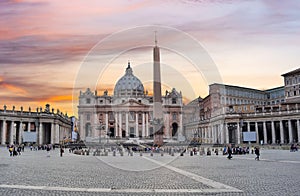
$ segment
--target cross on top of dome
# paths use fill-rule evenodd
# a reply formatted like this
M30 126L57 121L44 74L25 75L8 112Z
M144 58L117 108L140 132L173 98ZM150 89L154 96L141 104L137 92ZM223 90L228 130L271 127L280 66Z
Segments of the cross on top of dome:
M133 72L131 67L130 66L130 61L128 61L128 67L126 69L126 74L130 74L130 76Z

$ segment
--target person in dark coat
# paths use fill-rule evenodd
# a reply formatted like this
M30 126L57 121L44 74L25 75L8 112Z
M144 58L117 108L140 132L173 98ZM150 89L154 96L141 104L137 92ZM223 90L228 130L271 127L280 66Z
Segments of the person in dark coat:
M232 151L231 144L229 144L227 148L227 152L228 154L227 158L230 160L232 157Z
M61 146L60 151L60 155L62 158L64 151L64 150L62 146Z
M260 150L259 152L259 147L255 147L255 152L256 156L255 160L258 160L259 162Z

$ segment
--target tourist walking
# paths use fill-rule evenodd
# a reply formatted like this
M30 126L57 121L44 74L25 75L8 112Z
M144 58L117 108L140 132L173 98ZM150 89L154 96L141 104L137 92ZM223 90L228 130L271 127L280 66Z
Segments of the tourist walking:
M255 147L255 152L256 156L255 160L259 161L260 151L259 152L259 147Z

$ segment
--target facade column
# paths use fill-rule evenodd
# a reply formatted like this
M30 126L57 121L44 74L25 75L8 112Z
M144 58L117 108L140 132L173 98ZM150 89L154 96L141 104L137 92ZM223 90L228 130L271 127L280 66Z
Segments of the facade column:
M255 126L256 138L256 143L259 144L259 140L258 127L258 122L255 122ZM263 123L265 123L264 121Z
M288 127L289 131L288 129L289 135L289 143L292 144L293 142L293 136L292 125L291 120L288 120Z
M108 129L108 114L106 111L105 116L105 129L107 137L110 137L110 131Z
M225 143L228 144L229 142L229 136L228 123L225 123Z
M115 137L119 137L118 123L118 115L116 111L115 116Z
M11 121L10 134L9 133L10 138L9 136L10 141L9 142L11 145L14 144L14 135L15 137L14 132L14 121Z
M297 133L298 139L297 137L298 141L297 139L298 143L300 143L300 123L298 119L297 122Z
M28 132L31 132L31 124L32 123L28 122L27 129Z
M237 144L240 144L240 124L241 123L237 122L237 133L236 134L237 138L236 136L237 140Z
M183 136L183 117L182 112L180 112L179 117L179 130L180 136Z
M284 136L283 133L284 135L283 126L283 121L280 121L280 143L283 144L284 142Z
M135 133L136 137L139 137L139 133L138 124L138 115L137 111L135 115L136 117L135 121L136 119L135 123L136 127L136 132L135 130L136 134Z
M43 134L42 136L43 130L43 123L40 122L39 125L39 135L38 133L39 137L39 144L43 144Z
M126 118L125 126L127 127L125 127L126 137L129 137L129 114L127 111L125 115L126 115L125 119Z
M143 111L142 116L142 138L146 137L145 136L145 114Z
M54 144L55 142L55 127L54 123L51 123L51 139L50 140L51 144Z
M263 125L263 131L264 139L263 137L264 144L267 144L267 132L266 127L266 123L264 120Z
M272 121L271 120L271 124L272 138L272 144L275 144L276 142L275 129L274 123L276 122Z
M3 120L2 127L1 143L2 145L6 144L6 137L7 129L6 120Z
M146 137L149 137L149 116L148 115L150 114L146 113Z
M166 119L165 123L166 121L165 127L166 133L163 134L168 138L171 138L172 137L172 133L170 133L170 122L169 121L170 117L170 113L168 111L165 116L166 118L164 119Z
M122 112L120 112L119 115L119 132L118 130L119 134L119 137L122 138Z

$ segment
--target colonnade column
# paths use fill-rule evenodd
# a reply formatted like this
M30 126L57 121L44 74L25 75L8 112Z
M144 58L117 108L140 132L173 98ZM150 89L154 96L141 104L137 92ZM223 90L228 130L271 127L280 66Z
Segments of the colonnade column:
M207 127L208 135L208 143L212 143L212 131L211 126L209 126Z
M149 135L149 117L147 112L146 114L146 137L150 136Z
M143 111L142 116L142 137L145 137L145 114Z
M256 143L260 144L259 143L259 139L258 128L258 122L255 122L255 126L256 138ZM263 123L265 123L264 121Z
M19 134L18 143L21 144L22 143L23 131L24 133L23 127L23 123L21 120L19 130Z
M3 120L2 128L1 143L3 146L6 142L6 137L7 129L6 120Z
M229 134L228 125L229 124L225 123L225 143L227 143L228 145L229 141Z
M247 132L250 132L250 122L247 122Z
M284 122L280 121L280 143L283 144L284 142L284 136L283 133L284 135L283 130L283 123Z
M139 137L139 133L138 124L138 114L136 111L135 117L136 115L135 121L136 119L135 123L136 127L136 132L135 130L136 134L135 133L136 137Z
M298 119L297 122L297 130L298 140L298 144L300 141L300 123Z
M288 124L289 134L289 142L290 144L293 143L293 138L292 125L291 120L288 120Z
M55 143L55 127L54 123L51 123L51 142L50 140L51 144L53 144Z
M240 124L241 123L237 122L237 133L236 134L237 138L236 136L237 140L237 144L240 144Z
M224 142L224 123L221 123L220 132L220 143L223 144Z
M59 124L56 124L55 127L55 143L59 143Z
M125 127L126 125L125 130L126 134L125 132L126 137L129 137L129 114L127 111L125 115L126 116L125 119L126 117Z
M10 141L9 142L11 145L14 144L14 121L11 121L10 133L9 136L10 136L9 139Z
M275 144L276 142L275 129L274 123L276 122L272 121L271 120L271 124L272 138L272 144Z
M31 123L29 121L27 124L27 131L30 132L31 130Z
M212 143L216 143L215 140L216 136L215 135L215 125L211 125L213 126L210 126L212 131Z
M264 120L263 125L263 131L264 139L263 137L264 144L267 144L267 132L266 127L266 123Z

